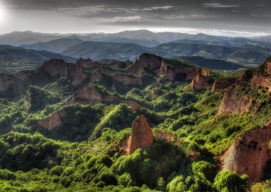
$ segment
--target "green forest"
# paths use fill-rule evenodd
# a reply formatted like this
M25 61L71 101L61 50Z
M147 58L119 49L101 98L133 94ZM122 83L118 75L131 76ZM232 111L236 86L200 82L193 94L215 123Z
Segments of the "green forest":
M172 59L167 59L154 56L145 56L147 61L125 62L114 61L104 64L90 63L87 67L83 66L80 72L87 77L79 83L74 83L75 75L59 74L51 76L49 70L41 71L28 75L26 80L14 82L9 88L0 90L0 192L7 192L95 192L99 191L126 192L150 192L154 191L179 192L251 192L271 191L271 163L267 161L263 171L263 177L259 180L251 180L247 174L241 174L221 168L221 157L237 139L247 132L263 127L269 122L271 114L271 95L267 87L251 80L255 77L267 79L271 84L271 76L268 72L268 62L255 69L230 73L226 73L202 69L196 66ZM138 149L130 155L125 154L122 143L126 139L132 134L133 121L141 115L145 116L152 129L154 140L153 144L143 149ZM246 98L244 105L248 106L245 110L238 112L220 112L221 104L229 91L238 98ZM235 83L213 90L212 85L220 79L235 78ZM177 70L203 71L189 78L187 72L181 72L173 78L167 74ZM205 78L204 84L199 82L204 87L192 87L191 83L196 83L199 78ZM164 139L155 133L160 132L170 135L172 139ZM132 70L135 63L143 72L137 73ZM237 108L244 109L237 104L226 103L226 107L232 105ZM133 111L131 103L136 103L137 108ZM155 67L152 63L159 63Z

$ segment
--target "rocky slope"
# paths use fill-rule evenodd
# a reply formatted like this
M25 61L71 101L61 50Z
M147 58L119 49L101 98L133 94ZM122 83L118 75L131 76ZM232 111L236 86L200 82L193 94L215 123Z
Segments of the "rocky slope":
M241 92L237 89L231 88L233 89L228 90L225 92L219 108L219 112L217 113L221 114L229 112L236 113L248 112L250 109L253 103L253 98L252 98L244 93Z
M235 80L227 81L226 85L235 84L230 89L226 91L222 100L219 110L219 114L227 112L238 113L247 112L252 110L252 106L260 96L261 95L257 86L259 86L270 91L271 85L271 76L270 78L271 70L271 57L265 61L265 63L258 68L246 71L242 76ZM260 94L253 96L247 93L254 91L252 90L257 90ZM214 90L217 85L214 85L213 88ZM218 85L218 81L214 83ZM221 84L225 84L222 81ZM254 106L257 107L259 106Z
M230 148L221 156L222 164L222 170L227 169L231 171L234 171L241 175L243 174L247 174L252 182L259 181L263 179L264 175L264 169L270 159L271 161L271 155L269 145L271 138L271 123L268 123L266 126L249 131L242 135L241 137L237 138Z
M173 60L164 59L156 55L144 53L140 56L139 60L130 64L125 68L119 69L116 66L104 65L100 63L91 61L90 59L79 59L75 64L67 63L63 60L55 59L46 62L40 67L32 71L24 71L9 75L0 75L0 96L10 99L10 100L17 99L23 96L30 85L44 85L47 83L51 83L59 79L63 78L71 81L71 85L76 89L82 87L81 85L85 83L90 86L97 82L112 92L116 91L123 94L132 88L138 88L143 87L154 81L158 78L161 77L171 80L178 81L192 81L191 85L192 89L200 90L213 87L213 83L214 79L210 77L210 72L204 69L192 66ZM86 93L87 88L78 92L73 96L79 99L81 94ZM219 83L221 84L214 89L224 88L230 85L231 81L228 83Z

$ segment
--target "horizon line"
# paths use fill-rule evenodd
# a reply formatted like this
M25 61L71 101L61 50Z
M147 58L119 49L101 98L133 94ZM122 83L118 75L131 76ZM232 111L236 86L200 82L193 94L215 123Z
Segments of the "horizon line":
M175 33L180 34L199 35L201 34L211 36L232 37L260 37L271 36L271 34L267 33L257 32L234 31L230 30L208 29L203 29L185 28L172 30L156 29L147 29L141 28L143 29L136 29L120 30L113 32L106 32L102 31L96 32L47 32L28 30L16 30L8 32L2 33L0 33L0 36L9 34L14 33L26 33L26 32L43 34L58 35L68 35L66 36L73 35L81 35L102 34L108 34L108 35L112 34L116 34L126 32L147 31L153 33Z

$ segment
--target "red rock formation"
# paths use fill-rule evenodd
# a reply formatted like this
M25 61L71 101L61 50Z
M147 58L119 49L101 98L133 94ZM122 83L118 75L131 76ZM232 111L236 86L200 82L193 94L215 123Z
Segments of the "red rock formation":
M191 89L196 90L201 90L209 88L211 88L212 85L210 81L210 78L203 76L199 74L198 74L195 79L193 79L190 86L191 86Z
M134 120L132 127L132 134L129 139L128 142L128 153L129 155L133 153L136 149L140 148L143 149L153 144L153 136L152 131L148 122L146 118L142 115Z
M175 141L175 139L174 135L171 134L171 133L164 131L159 130L155 130L155 136L160 139L166 141Z
M35 73L44 72L48 74L53 77L56 76L58 76L68 78L72 78L72 84L74 85L78 85L85 81L87 79L87 75L86 75L83 70L86 66L87 67L91 66L92 63L90 59L87 60L79 59L76 64L66 63L65 61L57 59L53 59L49 61L44 63L41 67L36 70L35 69Z
M122 83L122 84L127 85L142 85L143 83L141 79L127 74L119 73L117 74L116 74L113 76L111 77L115 80Z
M210 74L210 72L204 69L200 68L187 67L171 66L166 65L162 60L162 62L161 66L159 70L159 75L166 76L168 79L173 80L175 79L176 75L180 74L184 74L185 76L185 80L190 80L194 79L199 73L202 76L209 76Z
M41 120L39 120L36 122L39 128L40 127L41 127L50 131L51 130L56 127L60 125L62 121L61 119L65 117L65 112L63 111L59 111L53 114L49 117L45 119Z
M246 173L249 177L252 182L259 181L263 178L264 174L264 168L266 165L267 161L271 159L271 153L269 147L269 143L271 139L271 122L264 127L252 130L247 132L239 138L235 140L231 147L221 156L222 166L222 170L228 169L228 170L236 172L241 175Z
M91 86L92 87L87 87L79 90L65 103L68 104L73 104L77 103L84 104L88 104L92 105L103 102L104 103L110 103L117 102L119 98L116 96L115 95L103 94L99 92L93 87Z
M134 74L140 74L140 75L145 73L144 67L142 63L137 60L136 61L128 70L129 73Z
M271 91L271 83L269 75L271 74L271 58L268 58L263 65L262 65L256 70L250 70L245 72L239 79L239 81L244 81L249 82L256 85L266 87Z
M163 59L162 62L161 66L159 70L159 74L162 75L166 75L168 73L168 69L167 64L166 66Z
M219 79L215 80L215 81L212 87L212 91L215 91L219 89L223 89L227 88L235 83L236 79L232 78L222 78L224 79Z
M140 109L141 107L141 105L140 105L134 101L130 100L123 100L119 102L125 103L131 106L131 110L130 108L131 112L134 112Z
M219 111L218 113L220 114L229 112L236 113L248 112L253 103L253 99L244 94L239 91L235 89L230 89L225 92L222 100L220 106Z
M94 82L98 82L103 80L104 79L102 78L107 76L113 79L114 80L119 82L123 84L124 85L142 85L143 83L143 82L140 77L137 77L130 74L122 73L121 72L112 70L107 68L103 66L100 66L97 70L92 73L90 81L90 84L93 84Z
M162 58L158 56L151 54L145 53L141 55L140 56L139 61L140 65L149 67L150 68L155 70L160 68L162 62Z

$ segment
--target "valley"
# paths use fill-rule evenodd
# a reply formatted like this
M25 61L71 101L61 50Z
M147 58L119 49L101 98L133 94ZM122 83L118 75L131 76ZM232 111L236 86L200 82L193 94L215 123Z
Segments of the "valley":
M60 59L52 59L33 70L0 75L0 134L0 166L1 164L0 177L1 188L7 191L69 191L180 191L211 191L236 190L241 191L262 189L269 190L269 168L270 116L270 80L271 58L266 59L259 67L247 70L239 75L231 75L192 65L185 60L167 58L144 52L136 61L126 61L108 60L105 64L89 59L78 59L74 64ZM253 171L250 164L244 163L244 158L250 158L251 162L255 162ZM244 150L248 152L239 155Z

